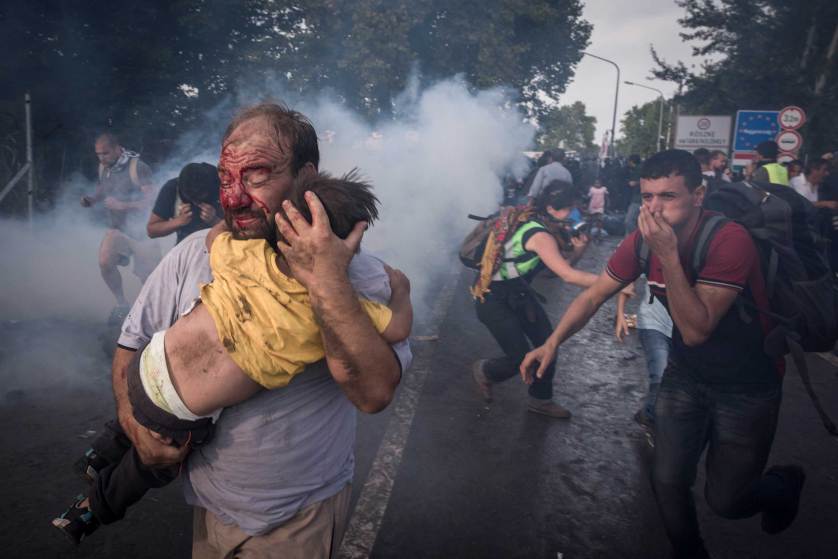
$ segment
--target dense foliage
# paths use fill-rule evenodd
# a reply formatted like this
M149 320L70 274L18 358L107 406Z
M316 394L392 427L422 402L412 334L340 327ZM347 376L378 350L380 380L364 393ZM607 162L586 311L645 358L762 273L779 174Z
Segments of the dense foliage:
M645 157L658 151L658 141L657 137L661 113L659 99L638 106L634 106L624 114L621 124L621 135L616 141L618 153L623 155L638 154ZM672 116L670 109L672 101L664 101L663 118L661 127L661 135L665 141Z
M594 139L596 121L595 117L587 115L584 103L577 101L571 105L559 106L549 109L539 120L539 133L537 137L539 147L543 148L560 147L579 152L590 152L596 150Z
M55 182L56 170L92 169L91 136L105 127L121 132L126 144L153 161L166 153L173 141L210 115L221 121L247 90L288 97L328 93L368 118L388 118L398 111L397 96L417 77L419 85L460 74L474 87L504 86L516 94L523 110L533 119L546 114L570 80L592 27L581 18L581 0L494 0L451 2L440 0L301 0L291 3L272 0L175 0L171 2L35 0L9 3L0 8L0 73L7 78L0 96L0 141L16 152L17 160L0 163L0 179L8 178L2 165L13 169L20 161L23 92L32 92L40 175L48 174L40 190Z

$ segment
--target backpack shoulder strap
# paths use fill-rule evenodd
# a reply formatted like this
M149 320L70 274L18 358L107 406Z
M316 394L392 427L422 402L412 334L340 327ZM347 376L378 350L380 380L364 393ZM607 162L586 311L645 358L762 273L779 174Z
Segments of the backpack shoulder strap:
M129 177L133 185L139 188L141 186L138 175L138 165L139 157L132 157L129 161Z
M730 220L723 215L713 215L706 219L699 232L693 253L692 266L692 273L696 276L704 266L709 246L717 231Z
M650 254L650 248L643 237L639 234L638 239L635 245L635 253L641 269L641 273L648 277Z

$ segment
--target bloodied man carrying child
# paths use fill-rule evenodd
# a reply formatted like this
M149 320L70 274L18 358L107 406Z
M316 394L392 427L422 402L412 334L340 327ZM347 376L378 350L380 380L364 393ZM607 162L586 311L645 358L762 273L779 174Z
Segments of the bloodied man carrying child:
M196 505L192 556L221 557L245 540L253 551L268 546L286 556L330 556L338 545L346 521L354 439L354 407L370 413L385 408L400 377L400 368L410 363L409 350L404 339L410 330L409 284L402 274L357 250L367 223L377 215L369 186L350 175L342 179L316 175L316 136L304 117L277 105L263 104L246 110L228 127L219 168L226 223L210 233L199 231L172 250L144 288L129 317L114 360L114 387L121 421L134 446L125 450L118 467L109 459L97 472L95 494L107 498L75 503L59 523L66 533L72 524L80 537L99 521L115 521L152 484L171 480L171 469L156 467L176 464L199 442L204 444L186 463L186 500ZM123 508L89 523L97 504L113 497ZM193 309L198 278L209 278L209 263L213 271L213 282L200 291L208 300ZM110 483L108 472L133 472L138 483ZM213 368L214 375L197 383L193 367ZM138 360L126 344L151 341ZM176 428L155 436L149 426L162 428L164 419ZM172 325L167 313L175 310L185 323ZM222 271L224 259L235 262L228 275ZM292 334L294 341L283 346L279 338ZM226 407L217 422L212 421L219 407ZM360 211L359 215L343 215L340 210ZM119 495L119 487L128 487L129 495Z

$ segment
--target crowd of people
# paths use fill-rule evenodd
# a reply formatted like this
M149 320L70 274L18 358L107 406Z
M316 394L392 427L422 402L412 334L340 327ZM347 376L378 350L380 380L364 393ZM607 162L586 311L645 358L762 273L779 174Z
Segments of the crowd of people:
M785 364L782 355L792 344L779 335L788 331L771 296L777 291L777 262L763 257L747 228L714 209L732 194L759 190L756 212L769 191L788 200L804 214L797 226L812 227L807 241L821 255L827 292L832 293L838 264L833 247L828 260L825 247L838 245L835 229L838 213L829 178L836 179L831 154L808 161L790 182L788 176L800 162L777 163L777 144L769 141L759 145L755 162L737 176L729 171L725 152L666 150L645 159L629 156L620 189L605 188L599 179L588 189L587 219L601 220L606 199L611 209L625 211L625 236L598 277L571 268L589 241L587 236L567 237L575 225L571 215L585 189L575 188L560 150L548 152L532 175L523 210L512 223L503 211L485 249L499 253L496 259L486 259L474 292L477 315L503 350L503 357L476 360L471 372L480 396L491 402L492 386L519 373L529 389L529 410L561 419L571 418L571 411L550 400L558 348L585 325L606 300L619 293L614 333L620 340L636 326L647 362L649 381L647 394L633 418L648 431L653 450L652 487L676 557L708 557L697 521L693 491L699 459L707 451L706 499L713 511L726 518L743 518L761 514L763 531L772 535L785 530L795 519L806 474L798 464L766 467L777 423ZM553 329L529 283L544 266L568 283L587 287L570 306ZM641 296L634 325L624 310L640 275L649 291ZM828 334L830 347L837 339L834 304L827 300L815 301L832 326ZM607 162L602 174L613 180L616 164ZM537 239L551 234L559 241L546 243ZM819 226L809 222L815 211L819 211ZM809 201L804 205L792 189Z
M96 192L80 199L84 208L103 202L109 222L99 252L100 273L117 302L109 320L122 326L111 368L117 415L76 464L90 488L52 523L77 544L103 524L117 522L146 492L183 475L187 502L194 506L193 557L333 557L347 523L357 410L371 414L386 407L412 358L408 339L412 322L409 279L359 248L365 230L378 216L378 204L370 185L351 173L338 179L319 171L318 135L306 117L281 105L266 103L244 108L230 123L222 139L218 166L191 162L155 194L150 168L109 133L98 135L93 146L100 163ZM706 557L692 494L699 459L707 449L706 499L712 509L727 519L762 514L762 529L774 535L794 522L806 473L796 464L766 467L780 407L784 361L763 348L775 325L769 315L746 316L740 300L765 310L771 304L759 252L746 227L704 206L714 193L741 179L791 188L821 213L820 232L832 240L838 229L838 177L833 156L779 164L776 143L759 145L757 161L740 176L730 172L725 152L666 150L648 157L605 161L599 169L568 160L563 149L546 150L526 179L505 181L507 204L489 226L473 292L477 317L501 347L502 355L474 361L470 374L482 399L492 402L494 385L520 375L528 387L527 411L566 421L573 413L553 397L557 351L611 297L619 293L614 333L619 340L636 326L647 362L650 385L634 419L648 430L655 450L651 484L676 557ZM585 288L554 327L530 282L544 268L567 283ZM600 274L574 268L590 241L607 232L625 236ZM130 263L143 284L137 299L129 306L118 270ZM176 246L162 257L154 239L176 234ZM636 325L625 314L627 300L640 295Z

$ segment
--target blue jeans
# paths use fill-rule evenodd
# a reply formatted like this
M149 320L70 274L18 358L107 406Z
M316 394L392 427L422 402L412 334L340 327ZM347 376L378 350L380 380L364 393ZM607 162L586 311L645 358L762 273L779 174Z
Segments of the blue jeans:
M692 489L702 453L707 447L705 497L710 508L724 518L743 518L752 516L784 497L789 490L777 476L762 476L773 441L781 398L781 383L741 385L734 384L714 385L701 382L695 373L670 360L656 402L657 423L652 480L656 499L666 531L678 557L689 557L703 551Z
M671 338L656 329L638 329L640 340L645 355L649 380L649 385L644 405L644 409L648 417L655 420L655 406L657 395L671 349Z

